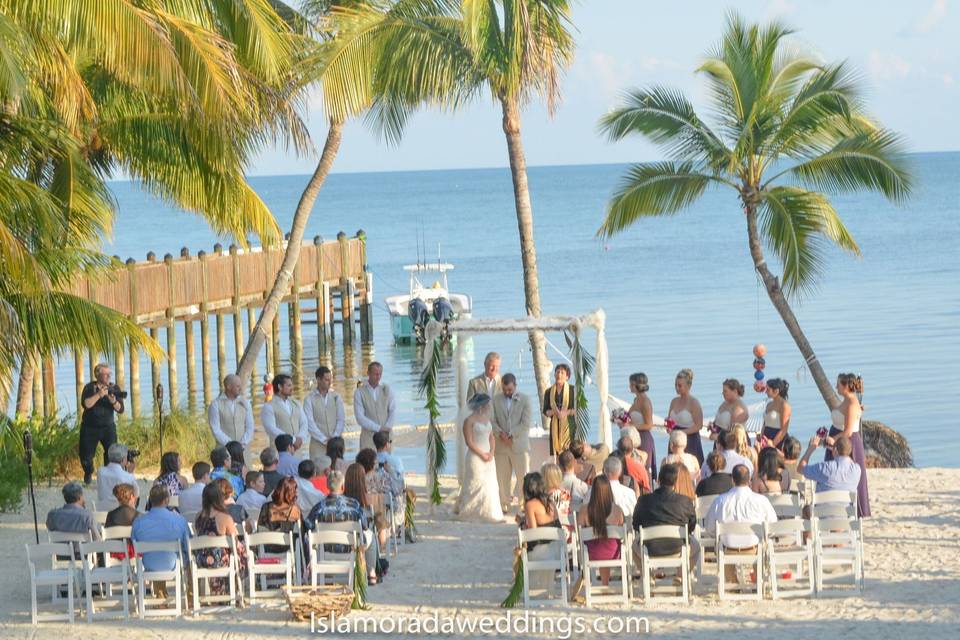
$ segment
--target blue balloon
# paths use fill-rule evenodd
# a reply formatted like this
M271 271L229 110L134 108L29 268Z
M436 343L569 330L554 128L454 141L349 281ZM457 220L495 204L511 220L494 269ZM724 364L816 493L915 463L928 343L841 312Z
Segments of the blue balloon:
M763 370L756 370L754 374L755 379L758 381L763 380L764 376L764 374Z

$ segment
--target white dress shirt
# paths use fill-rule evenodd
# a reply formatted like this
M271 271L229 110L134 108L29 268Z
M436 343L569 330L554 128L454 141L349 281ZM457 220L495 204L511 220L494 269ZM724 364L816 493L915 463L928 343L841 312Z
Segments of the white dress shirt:
M97 490L98 500L104 502L117 501L113 494L113 488L118 484L125 483L133 485L135 496L139 497L140 492L138 483L134 475L126 471L120 464L111 462L106 466L99 468L97 472Z
M735 466L739 464L744 464L749 470L752 477L754 473L754 467L752 461L748 458L732 450L723 449L722 453L725 460L725 466L721 472L731 474ZM708 465L704 464L701 468L700 477L704 479L708 478L712 473Z
M214 437L220 446L224 446L232 439L221 430L218 403L216 399L210 406L208 410L208 423L210 426ZM240 441L245 447L251 442L254 434L254 419L252 409L250 403L246 403L246 412L244 433ZM235 405L239 398L230 399L223 395L223 398L229 402L232 410L235 410Z
M758 524L777 521L777 515L768 498L764 495L755 493L747 486L735 486L715 499L705 519L705 529L712 534L715 533L717 522L740 522ZM728 547L745 548L756 546L760 541L755 534L724 534L721 538L721 543Z
M303 517L310 513L312 509L319 501L325 497L323 493L316 489L313 485L311 481L297 476L296 481L298 486L297 495L297 499L301 514L305 514Z
M579 478L572 471L563 475L561 488L565 489L571 494L571 505L574 510L578 510L587 500L590 490L589 486Z
M205 484L199 482L195 482L179 494L179 504L178 508L181 514L198 512L202 510L202 494Z
M637 496L633 490L621 484L619 480L614 481L610 479L610 484L614 503L621 508L624 516L625 522L629 522L637 502ZM590 498L590 494L588 494L584 501L588 503Z
M354 395L354 411L356 420L362 429L373 432L377 432L383 429L389 430L393 427L396 410L396 401L392 389L388 389L388 405L387 418L385 424L381 425L366 416L363 407L360 389L358 388ZM382 390L380 384L376 387L372 387L367 380L362 383L370 392L375 402L379 400L379 394Z
M342 399L338 394L334 394L328 391L326 394L320 394L319 390L313 389L304 400L303 409L307 419L308 431L311 438L323 444L327 443L328 437L318 427L314 418L313 403L319 403L325 408L331 397L336 401L337 419L333 437L341 437L344 431L345 425L345 412Z
M272 403L268 402L261 407L261 421L265 430L269 436L271 445L276 437L284 433L277 426ZM299 424L301 429L294 437L298 437L302 440L306 440L308 436L308 419L302 404L299 405L300 419ZM283 406L292 414L296 405L288 399L283 399L278 397Z

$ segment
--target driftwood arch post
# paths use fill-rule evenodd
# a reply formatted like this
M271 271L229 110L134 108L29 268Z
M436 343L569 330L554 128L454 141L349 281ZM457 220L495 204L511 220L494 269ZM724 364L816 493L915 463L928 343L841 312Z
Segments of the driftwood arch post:
M553 316L538 318L529 317L517 319L466 319L449 325L450 336L464 337L482 333L527 333L533 330L562 332L566 339L573 365L574 381L577 388L577 404L576 437L584 438L590 423L585 390L585 380L592 372L599 397L599 430L603 443L612 448L612 435L608 410L608 356L605 332L605 312L600 308L591 313L580 316ZM436 381L439 370L441 350L441 324L431 320L426 329L426 343L420 389L425 396L430 419L427 441L427 486L433 504L440 504L438 477L446 462L446 448L437 424L440 413L436 393ZM455 357L458 418L464 414L469 376L466 347L467 340L458 339ZM465 447L461 429L456 424L456 467L458 482L462 482ZM592 357L582 348L581 337L584 329L593 329L597 332L595 352ZM541 398L534 403L539 408Z

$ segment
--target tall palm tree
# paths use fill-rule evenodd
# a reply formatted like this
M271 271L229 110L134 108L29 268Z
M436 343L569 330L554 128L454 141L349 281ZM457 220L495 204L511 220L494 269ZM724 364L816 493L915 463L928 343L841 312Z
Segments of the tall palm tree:
M298 90L317 86L321 94L328 126L325 142L316 167L303 190L296 208L279 270L237 367L237 373L244 381L249 378L283 298L289 291L294 269L298 261L305 231L316 200L332 167L340 147L345 122L370 108L373 100L372 84L379 22L390 3L369 3L362 0L303 0L300 13L287 10L288 19L302 34L313 39L310 49L297 64ZM364 11L340 13L338 8L365 7Z
M61 292L79 269L110 270L110 261L99 253L100 243L110 231L116 206L104 181L117 173L128 175L159 196L204 216L218 232L235 236L242 244L250 232L269 242L280 237L273 216L245 181L243 168L259 146L278 137L305 149L306 135L288 95L291 61L297 56L297 41L267 0L163 0L146 4L127 0L0 0L0 259L7 275L0 287L0 381L6 383L16 361L28 375L33 353L75 347L110 353L130 342L158 358L161 352L135 324L101 306Z
M709 82L717 129L710 129L680 92L661 87L630 90L619 107L601 119L600 129L613 141L636 133L663 147L672 160L633 165L610 200L600 236L611 236L648 217L674 214L695 202L709 186L729 187L737 193L745 220L748 244L754 267L769 297L802 354L827 405L832 408L839 401L787 299L812 290L823 268L825 247L829 242L856 256L860 251L826 193L876 191L895 203L903 202L910 194L911 182L899 137L866 116L854 76L845 63L823 64L790 48L785 40L792 30L776 22L763 26L745 24L738 15L730 14L721 44L698 67ZM763 254L765 244L782 266L782 278L774 275Z
M411 108L423 104L454 110L487 91L500 107L513 184L527 314L540 318L541 307L532 211L521 130L521 111L534 97L543 97L551 114L560 98L560 77L572 60L574 46L567 0L422 0L390 15L385 21L382 50L384 56L376 75L376 91L379 97L371 113L387 137L393 139L401 131ZM534 368L540 397L548 385L549 372L543 333L530 332Z

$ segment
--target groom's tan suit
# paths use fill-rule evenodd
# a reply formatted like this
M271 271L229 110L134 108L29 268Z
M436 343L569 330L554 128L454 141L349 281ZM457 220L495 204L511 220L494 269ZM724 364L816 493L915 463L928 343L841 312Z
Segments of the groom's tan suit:
M493 397L492 425L496 447L494 456L501 501L505 512L510 504L511 489L511 476L516 474L516 481L512 494L520 498L523 478L529 472L530 460L529 430L531 426L532 416L530 400L525 394L515 391L511 399L501 393ZM500 438L500 433L512 436L512 441L505 441Z

